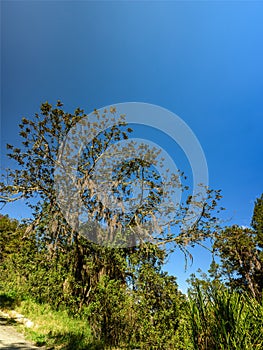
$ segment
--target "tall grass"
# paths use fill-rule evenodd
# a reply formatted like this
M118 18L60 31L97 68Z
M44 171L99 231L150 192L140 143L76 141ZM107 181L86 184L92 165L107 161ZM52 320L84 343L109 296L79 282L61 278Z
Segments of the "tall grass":
M198 285L194 293L190 296L189 305L189 318L193 348L200 350L240 350L263 349L263 305L255 299L247 294L243 294L236 292L232 292L223 287L219 288L211 287L203 291Z

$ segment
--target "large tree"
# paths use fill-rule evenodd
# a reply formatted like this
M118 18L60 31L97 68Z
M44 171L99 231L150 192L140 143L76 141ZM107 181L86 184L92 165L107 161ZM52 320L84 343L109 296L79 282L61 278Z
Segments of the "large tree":
M256 200L252 221L252 228L246 228L235 225L234 226L225 228L218 232L215 236L214 248L216 253L220 258L220 266L219 270L222 276L227 279L229 283L233 288L244 289L250 291L254 297L261 297L263 286L263 267L262 244L262 222L263 212L262 197Z
M106 234L115 236L105 238L111 243L119 235L124 239L133 239L127 245L135 245L149 240L158 245L172 243L183 248L188 244L200 242L211 234L211 228L217 219L212 215L220 195L219 191L207 190L207 200L195 205L202 206L201 215L192 226L186 230L184 224L190 205L196 200L190 196L180 205L174 204L172 199L175 189L187 190L187 186L181 185L178 174L170 174L168 179L164 179L157 170L163 165L158 163L158 151L146 145L137 146L132 140L122 146L121 142L128 139L132 130L125 122L125 116L118 115L114 106L102 113L95 111L88 116L78 107L73 114L62 111L63 105L59 100L54 108L47 102L42 104L40 113L36 113L33 119L22 118L20 135L23 139L21 148L8 144L8 156L16 162L15 168L6 170L0 188L0 201L4 204L23 198L32 207L34 214L33 227L39 223L45 210L45 216L49 217L49 228L53 236L53 241L58 242L62 237L70 242L77 237L79 232L84 233L85 223L95 222L93 229L97 243L103 243ZM136 198L132 197L132 186L136 182L138 191ZM127 155L126 158L117 159L123 153ZM84 225L80 218L86 215ZM177 227L177 231L170 229Z
M7 170L0 185L0 201L4 205L23 198L32 209L33 217L18 235L22 250L15 252L15 259L9 254L5 261L21 281L25 291L39 300L52 303L55 307L65 304L75 313L88 306L90 311L89 317L97 332L113 343L134 333L134 338L146 341L148 331L152 342L155 333L154 343L167 347L173 340L174 333L178 326L178 305L179 296L175 279L162 273L162 267L168 255L168 249L181 248L186 254L188 245L200 243L211 235L216 225L216 218L213 213L221 196L219 191L207 190L207 201L195 204L201 208L201 214L194 224L186 230L184 225L190 205L195 199L185 194L185 202L177 206L172 203L173 191L179 188L187 192L187 187L179 183L180 174L160 175L159 151L146 145L137 146L128 136L133 132L125 122L125 117L118 115L114 107L101 113L96 110L88 116L79 107L73 114L63 111L62 104L59 100L54 107L46 102L41 105L41 111L32 118L22 118L20 135L23 140L19 148L8 144L8 156L15 161L15 167ZM20 263L18 270L12 265L15 260ZM137 187L134 197L134 183ZM6 275L6 282L11 282ZM136 330L132 329L136 323Z
M186 253L188 245L199 243L209 237L216 223L216 217L212 214L220 197L220 191L207 190L207 201L195 204L202 207L201 215L191 227L185 229L184 223L190 204L196 199L185 196L186 201L178 206L172 204L173 192L179 187L187 192L187 187L180 183L178 174L171 174L165 179L158 170L162 165L158 157L159 151L145 144L138 147L129 137L133 130L125 123L125 116L118 115L114 107L100 113L96 110L88 116L78 107L73 114L63 111L63 105L59 100L55 107L47 102L42 104L40 110L32 119L23 117L20 126L20 135L23 140L20 148L8 144L8 156L16 162L13 169L7 169L0 187L0 201L3 205L23 198L33 211L33 219L24 234L25 238L32 233L45 254L47 262L44 269L53 264L59 269L72 271L70 278L66 274L61 282L63 289L79 299L78 308L90 301L92 293L102 276L106 275L125 284L130 280L134 285L138 278L138 268L145 263L150 255L152 267L161 253L163 262L168 248L172 250L178 247ZM142 248L149 252L145 257L141 253ZM137 186L137 192L132 194L134 182ZM116 245L122 248L118 250L112 249ZM137 268L130 267L137 264Z

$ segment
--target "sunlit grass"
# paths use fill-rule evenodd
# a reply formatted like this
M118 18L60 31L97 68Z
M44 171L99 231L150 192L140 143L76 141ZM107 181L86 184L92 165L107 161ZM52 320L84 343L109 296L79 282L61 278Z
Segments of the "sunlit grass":
M54 311L50 305L46 304L39 304L29 299L23 300L16 303L15 299L13 295L14 301L10 308L10 301L6 308L3 304L2 308L7 310L11 308L20 314L21 314L34 323L30 328L25 326L24 324L17 324L18 329L23 332L28 340L32 341L39 346L45 345L47 349L62 349L66 350L73 349L79 350L88 349L103 349L101 344L93 340L89 326L85 319L70 317L66 310L60 311ZM6 300L11 300L11 297L5 295L5 299L2 294L2 298Z

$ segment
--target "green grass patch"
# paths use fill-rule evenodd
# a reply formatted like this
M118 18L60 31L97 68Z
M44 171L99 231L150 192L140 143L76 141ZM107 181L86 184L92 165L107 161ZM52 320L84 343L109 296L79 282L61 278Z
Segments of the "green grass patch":
M8 293L1 293L0 295L1 309L6 310L12 309L23 315L33 322L33 326L29 328L22 324L17 324L17 328L24 333L26 338L39 346L45 345L47 349L55 349L68 350L72 349L77 350L83 350L87 349L94 350L104 349L103 345L95 340L92 337L89 325L85 319L75 318L69 315L66 310L62 311L54 311L51 306L47 304L39 304L30 299L22 300L18 299L16 294Z

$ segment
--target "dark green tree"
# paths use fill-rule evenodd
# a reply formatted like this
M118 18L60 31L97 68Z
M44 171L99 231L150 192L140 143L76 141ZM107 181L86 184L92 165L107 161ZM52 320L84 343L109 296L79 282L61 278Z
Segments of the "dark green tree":
M256 233L256 238L257 244L262 250L263 246L263 193L260 198L257 198L255 203L253 215L251 225L254 230Z
M231 287L241 289L249 290L254 297L260 297L262 293L263 283L263 265L261 241L262 237L262 223L261 223L263 212L262 197L256 201L254 211L252 222L252 228L245 228L235 225L231 227L228 227L220 231L215 235L214 248L221 261L219 270L221 270L222 277L227 279Z

